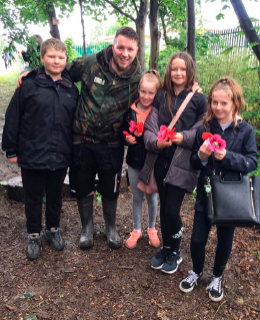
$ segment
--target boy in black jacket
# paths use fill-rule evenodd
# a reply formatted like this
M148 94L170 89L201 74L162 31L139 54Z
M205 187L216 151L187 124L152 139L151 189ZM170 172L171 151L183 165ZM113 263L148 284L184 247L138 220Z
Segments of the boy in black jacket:
M44 66L29 73L20 87L15 92L7 109L3 134L2 148L6 153L8 160L13 163L17 163L21 170L23 184L25 195L25 211L27 223L28 239L26 250L26 256L30 261L38 258L41 250L42 210L42 199L46 193L46 237L52 248L63 251L65 244L59 229L62 200L62 188L71 157L73 132L72 131L74 116L78 94L78 89L72 82L68 74L64 69L67 61L67 50L65 44L59 40L52 37L41 44L41 61Z

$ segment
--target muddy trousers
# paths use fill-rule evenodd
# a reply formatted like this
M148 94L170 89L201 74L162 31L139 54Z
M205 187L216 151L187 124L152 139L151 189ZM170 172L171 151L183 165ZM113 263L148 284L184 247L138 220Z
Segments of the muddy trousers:
M49 170L33 170L21 169L23 186L25 195L25 210L27 229L28 233L40 233L42 229L42 204L44 195L46 195L46 229L50 230L53 227L59 227L62 202L62 197L63 183L67 172L67 168L53 171Z
M190 247L193 264L193 271L199 275L203 270L204 263L205 259L205 247L207 243L209 233L211 226L207 218L205 213L202 211L196 211L194 218L193 230L192 234ZM216 250L214 266L213 271L213 276L219 277L223 275L224 270L231 253L233 240L234 231L235 227L217 227L217 237L218 241Z
M181 239L183 230L182 220L180 215L180 211L184 196L186 191L178 187L173 186L169 184L164 184L164 179L167 173L168 169L163 166L157 162L154 171L159 193L160 201L160 219L163 242L163 247L170 247L171 251L178 252L180 248Z

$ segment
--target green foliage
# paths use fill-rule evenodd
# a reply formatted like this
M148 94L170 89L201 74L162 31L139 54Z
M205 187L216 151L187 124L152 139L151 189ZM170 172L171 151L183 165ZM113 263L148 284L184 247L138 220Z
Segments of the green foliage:
M197 28L195 37L196 49L196 55L204 56L207 55L207 54L209 50L209 45L215 44L220 42L220 35L215 33L209 32L210 31L205 32L204 30L198 30Z
M117 22L115 23L109 27L108 28L106 34L107 35L115 35L117 30L122 26L119 22Z
M73 38L67 38L64 42L67 48L68 59L68 63L74 60L77 56L75 45L75 44L72 39Z

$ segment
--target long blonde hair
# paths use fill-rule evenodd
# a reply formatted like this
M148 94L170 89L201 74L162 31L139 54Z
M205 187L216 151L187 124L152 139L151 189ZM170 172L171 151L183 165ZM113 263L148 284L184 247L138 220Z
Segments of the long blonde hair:
M237 125L237 120L236 115L237 115L241 118L242 118L241 113L240 113L243 106L247 106L247 104L244 99L242 89L240 85L232 78L228 76L223 76L213 85L209 93L208 97L208 101L207 112L203 122L204 127L207 128L214 117L214 115L211 108L213 93L215 91L223 90L224 91L229 95L234 105L234 111L232 115L232 116L234 123L234 127L238 126Z

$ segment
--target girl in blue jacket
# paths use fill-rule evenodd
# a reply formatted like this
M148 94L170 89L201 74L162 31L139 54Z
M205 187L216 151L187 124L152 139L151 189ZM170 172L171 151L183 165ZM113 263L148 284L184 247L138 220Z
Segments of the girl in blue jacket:
M240 180L240 173L245 174L255 170L257 166L257 147L253 127L243 120L240 114L241 108L245 103L240 85L233 79L229 77L223 77L213 85L210 91L208 99L208 110L204 120L203 126L198 129L191 159L191 164L194 169L201 170L201 174L198 181L193 230L190 247L193 264L193 270L189 271L189 276L181 281L179 288L184 292L191 292L202 275L205 257L205 249L211 225L204 211L204 201L205 187L203 181L203 176L212 174L213 169L227 181L236 181ZM217 233L218 244L216 249L212 280L206 289L209 293L209 298L214 301L220 301L223 297L223 291L222 276L231 252L234 232L235 227L223 227L217 226ZM210 133L220 135L222 139L226 141L226 145L225 149L212 151L207 141L203 141L202 134L209 131ZM213 160L212 154L216 160Z

